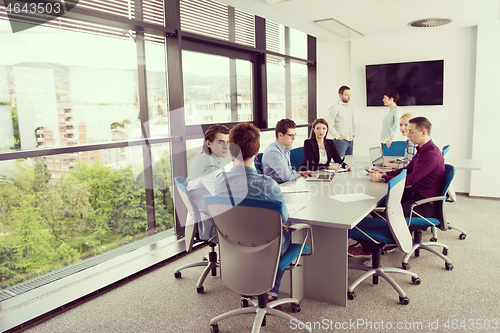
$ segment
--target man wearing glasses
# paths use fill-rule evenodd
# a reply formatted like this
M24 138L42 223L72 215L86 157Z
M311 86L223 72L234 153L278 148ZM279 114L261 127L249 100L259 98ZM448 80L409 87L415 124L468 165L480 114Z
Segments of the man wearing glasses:
M220 174L223 167L223 161L226 157L228 152L228 148L229 129L223 125L211 125L204 134L204 140L203 151L194 156L190 163L188 176L186 180L189 196L198 209L202 210L206 209L204 202L203 197L209 195L215 195L214 182L217 175ZM202 221L198 225L199 238L203 240L207 240L214 236L216 232L210 216L201 212L200 215ZM224 161L229 163L229 159Z
M263 174L272 178L279 184L289 181L295 180L301 176L305 177L314 175L314 173L310 170L299 172L294 169L291 165L290 158L290 150L295 138L295 131L296 125L294 121L289 119L282 119L277 123L275 128L276 140L267 147L263 154L262 161Z

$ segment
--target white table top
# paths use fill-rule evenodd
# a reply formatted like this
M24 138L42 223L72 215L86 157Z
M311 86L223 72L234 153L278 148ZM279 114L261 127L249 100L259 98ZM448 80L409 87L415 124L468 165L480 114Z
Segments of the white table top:
M287 186L296 183L299 188L304 187L310 191L306 192L294 193L283 193L286 204L301 205L306 206L291 216L290 215L289 221L297 223L302 223L346 229L351 229L362 219L375 208L378 201L386 195L387 191L387 184L372 182L364 170L365 168L370 166L369 159L367 163L353 163L353 171L336 174L335 178L330 182L308 182L302 177L293 182L288 182ZM358 194L363 193L374 198L350 202L342 202L332 198L329 196L341 194Z

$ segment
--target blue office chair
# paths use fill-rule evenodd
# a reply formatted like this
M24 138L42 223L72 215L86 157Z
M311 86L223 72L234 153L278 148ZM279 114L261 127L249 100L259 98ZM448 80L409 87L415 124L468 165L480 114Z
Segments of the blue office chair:
M244 296L242 303L243 308L233 310L212 319L211 324L212 332L219 332L218 323L227 318L238 315L256 313L252 333L258 333L261 325L265 326L265 315L273 315L288 321L297 321L294 317L274 308L279 305L292 302L295 311L300 311L298 300L293 298L280 299L267 303L267 292L273 288L277 272L298 264L301 255L312 250L312 228L306 224L293 225L292 228L309 230L311 237L305 237L303 244L291 244L286 253L280 257L282 234L282 221L281 216L282 206L280 202L271 200L222 196L205 196L205 203L213 219L218 234L221 263L221 277L226 286ZM249 307L248 300L255 306ZM311 239L311 246L305 243ZM305 328L306 332L311 332L309 328Z
M299 170L300 165L301 165L305 158L304 152L304 148L302 147L296 147L298 148L291 149L290 152L290 161L292 166L295 170Z
M441 196L428 198L415 202L412 206L410 217L406 218L409 227L414 236L413 245L412 250L406 254L403 259L402 266L405 269L409 269L410 265L408 262L413 252L417 258L420 254L420 249L424 249L435 254L444 260L446 270L453 270L453 265L449 258L445 257L448 253L448 246L444 244L435 242L422 242L422 231L430 227L438 227L442 230L448 230L448 223L446 217L445 210L446 194L449 188L450 184L454 177L455 169L452 165L445 164L445 184ZM438 206L436 209L436 216L432 217L424 217L413 210L415 206L435 201ZM442 253L441 253L430 247L438 246L443 247Z
M262 163L262 159L263 153L258 153L255 158L254 160L254 164L256 169L259 174L263 174Z
M196 239L196 235L198 228L198 223L201 223L200 212L190 200L186 186L185 179L181 176L173 178L180 196L187 210L177 209L180 205L176 202L176 211L181 222L185 220L185 244L186 252L190 252L192 249ZM205 268L197 283L196 289L198 293L204 293L204 289L203 284L209 272L211 272L213 277L217 275L216 269L219 265L217 258L217 253L215 250L216 243L211 239L206 241L198 240L198 242L203 242L210 247L209 258L208 262L206 260L185 265L176 269L174 272L174 278L181 279L181 271L188 268L201 266Z
M450 145L447 145L442 148L442 152L443 158L450 150Z
M392 142L390 147L387 147L385 143L382 143L382 148L384 157L385 156L404 156L407 146L406 141L396 141Z
M372 252L372 266L360 265L349 265L349 269L364 270L366 272L356 279L348 288L348 299L353 300L355 296L354 288L367 278L373 275L373 284L378 284L378 276L382 277L399 293L399 301L404 305L409 304L409 299L401 287L386 273L398 273L410 275L414 284L419 285L421 281L417 274L398 268L384 268L380 266L382 248L387 244L396 244L404 252L409 252L412 248L412 239L404 217L401 205L401 199L405 185L406 173L404 169L400 174L389 181L387 198L386 203L387 221L382 219L366 217L348 232L349 237L360 242L365 253Z

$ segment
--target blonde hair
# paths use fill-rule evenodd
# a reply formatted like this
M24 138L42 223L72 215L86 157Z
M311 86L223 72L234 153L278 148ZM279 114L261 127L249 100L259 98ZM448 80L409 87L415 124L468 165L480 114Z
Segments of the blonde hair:
M406 113L402 115L401 118L404 118L409 121L410 120L416 117L411 113Z

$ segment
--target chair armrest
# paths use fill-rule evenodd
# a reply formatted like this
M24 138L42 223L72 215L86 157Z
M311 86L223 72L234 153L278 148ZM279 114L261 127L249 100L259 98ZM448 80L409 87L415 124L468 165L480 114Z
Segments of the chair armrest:
M297 266L302 255L306 255L308 256L313 254L314 253L314 249L313 232L312 228L309 224L301 223L297 223L290 226L288 226L289 231L292 232L304 229L306 230L306 233L303 240L301 250L294 266L295 267ZM309 237L310 239L310 246L311 248L310 253L304 254L302 254L302 251L308 240Z
M445 196L439 196L437 197L433 197L420 200L416 201L412 206L416 206L431 202L447 200Z
M302 223L299 223L295 224L288 226L288 228L291 232L299 230L306 228L311 229L312 231L312 227L308 224Z

